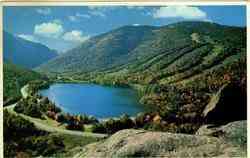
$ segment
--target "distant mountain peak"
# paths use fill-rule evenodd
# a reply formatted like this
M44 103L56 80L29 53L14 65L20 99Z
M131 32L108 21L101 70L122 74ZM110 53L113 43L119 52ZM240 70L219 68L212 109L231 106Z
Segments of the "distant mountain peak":
M167 52L171 53L171 51L180 49L189 46L191 50L192 44L201 44L218 42L229 41L241 44L245 43L237 39L243 39L245 35L245 28L226 26L221 25L209 22L195 21L185 21L158 27L143 25L138 26L126 25L93 37L79 46L57 57L42 65L38 69L39 71L48 72L56 72L60 73L65 72L83 72L102 71L140 61Z
M51 49L44 45L40 43L27 40L24 39L17 36L15 36L8 32L4 31L3 32L3 51L4 61L9 61L15 64L28 68L32 68L36 67L49 60L57 56L58 55L56 51Z

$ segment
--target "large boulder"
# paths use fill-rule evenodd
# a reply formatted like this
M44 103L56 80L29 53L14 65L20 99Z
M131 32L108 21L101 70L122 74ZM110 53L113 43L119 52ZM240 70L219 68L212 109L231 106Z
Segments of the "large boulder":
M235 145L237 145L241 147L246 148L247 144L247 121L235 121L222 126L206 125L201 126L198 130L197 129L196 135L210 136L214 136L226 140L224 141L230 142Z
M123 130L116 133L107 139L103 141L88 145L83 148L82 151L76 154L74 158L87 157L241 157L246 156L244 151L243 153L240 148L224 141L224 140L215 137L207 136L203 136L182 134L178 134L159 132L154 132L141 130L137 130L127 129L128 130Z
M231 83L226 85L220 88L220 89L217 93L213 95L209 103L205 108L202 114L202 115L205 119L207 123L218 124L225 124L229 122L241 120L246 120L247 118L247 108L246 97L246 93L241 87L236 84Z

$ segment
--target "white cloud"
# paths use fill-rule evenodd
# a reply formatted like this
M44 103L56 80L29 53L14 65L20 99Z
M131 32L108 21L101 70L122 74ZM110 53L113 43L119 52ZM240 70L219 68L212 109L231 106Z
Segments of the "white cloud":
M106 17L105 13L104 13L101 11L91 11L88 13L94 16L98 16L104 18Z
M76 16L75 16L68 16L68 19L73 22L79 21L78 20Z
M53 23L62 24L62 21L60 19L56 19L52 21Z
M73 22L77 22L78 21L82 18L88 19L92 17L88 14L83 14L77 13L74 15L68 16L68 19Z
M121 8L118 6L88 6L89 10L90 8L89 15L94 16L98 16L104 18L105 18L107 13L115 10Z
M69 32L67 32L63 35L63 39L66 41L70 41L78 43L83 42L90 38L90 36L83 36L83 35L82 31L78 30L73 30Z
M207 19L209 18L205 19L202 21L213 23L213 20L211 19Z
M133 26L140 26L140 24L133 24Z
M143 10L142 15L147 16L154 16L152 15L155 14L150 11L144 11Z
M76 17L85 18L89 19L90 17L91 19L91 16L87 14L84 14L76 13Z
M51 9L49 8L40 8L36 9L36 12L43 15L49 15L51 13Z
M200 10L198 7L186 6L168 6L166 7L161 7L153 12L153 14L152 14L154 18L178 18L176 17L187 19L206 19L207 15L204 11Z
M61 24L53 22L47 22L49 23L44 23L36 25L35 26L34 30L34 34L46 37L58 38L64 31L63 26Z
M34 42L38 42L38 41L33 35L23 34L19 34L18 37L19 37L26 40Z

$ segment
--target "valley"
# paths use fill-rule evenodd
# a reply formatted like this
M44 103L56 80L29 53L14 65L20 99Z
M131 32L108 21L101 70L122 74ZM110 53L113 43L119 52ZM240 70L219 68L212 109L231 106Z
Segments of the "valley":
M59 148L65 151L59 153L77 157L102 156L108 157L115 156L154 156L158 154L166 156L185 156L189 150L193 151L190 156L246 156L246 108L246 27L239 27L227 26L209 22L194 22L181 22L159 27L151 26L124 26L103 34L92 37L77 47L67 52L40 63L31 70L22 67L20 63L10 63L5 60L4 69L4 91L5 113L18 116L33 124L38 129L49 133L75 136L83 140L89 136L91 140L86 143L76 145L69 150L64 147ZM200 153L201 148L196 144L209 146L211 141L220 146L224 150L217 151L216 148L211 148L211 153L204 151ZM115 118L99 121L98 112L111 113ZM182 141L191 147L186 150L180 150L184 146L170 141ZM50 156L50 153L37 154L24 149L22 150L33 156ZM53 86L66 86L60 91L52 91ZM70 106L66 107L76 109L65 110L58 105L64 103ZM142 108L133 112L128 111L138 108L137 104L147 107L149 111ZM111 109L111 104L115 108L121 108L119 114ZM71 90L76 86L85 86L82 90ZM164 144L161 151L156 148L159 144ZM96 89L87 88L90 84L94 84ZM133 146L131 140L135 139L139 141ZM63 142L54 141L56 147ZM126 103L127 108L117 107ZM63 136L59 139L66 140L69 136ZM130 92L124 92L132 89L137 94ZM90 105L94 102L103 106ZM233 148L232 153L225 149ZM117 102L113 103L115 97L118 97ZM109 89L109 92L97 88ZM164 143L158 138L164 137ZM69 105L68 100L75 100ZM137 95L136 104L133 99ZM216 127L206 127L211 124ZM95 113L95 117L88 116ZM12 142L8 142L11 149ZM79 152L73 154L74 149ZM107 100L100 99L101 96ZM90 108L89 113L85 112ZM66 93L72 91L72 94Z

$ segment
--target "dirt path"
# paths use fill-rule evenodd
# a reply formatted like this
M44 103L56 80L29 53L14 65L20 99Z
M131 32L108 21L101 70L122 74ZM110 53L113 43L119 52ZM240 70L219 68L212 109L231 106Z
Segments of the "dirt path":
M57 127L51 126L45 123L43 123L38 119L34 118L21 114L19 114L19 115L28 120L29 120L29 121L34 123L36 127L42 130L49 132L56 132L64 134L75 135L89 137L87 136L91 137L104 138L108 136L104 134L91 133L89 132L84 132L69 130L64 129Z
M6 109L10 112L14 114L18 115L33 123L39 129L49 132L55 132L63 134L73 135L78 136L90 137L101 138L105 138L108 136L105 134L100 134L87 132L83 132L70 130L63 129L58 127L52 126L41 121L41 119L31 117L23 114L19 114L17 113L13 110L17 103L4 107L4 109ZM21 90L21 91L23 98L26 98L28 95L27 91L28 85L25 85Z
M21 88L21 93L23 98L27 98L28 96L28 92L27 92L29 84L28 86L28 84L26 85L25 86Z

